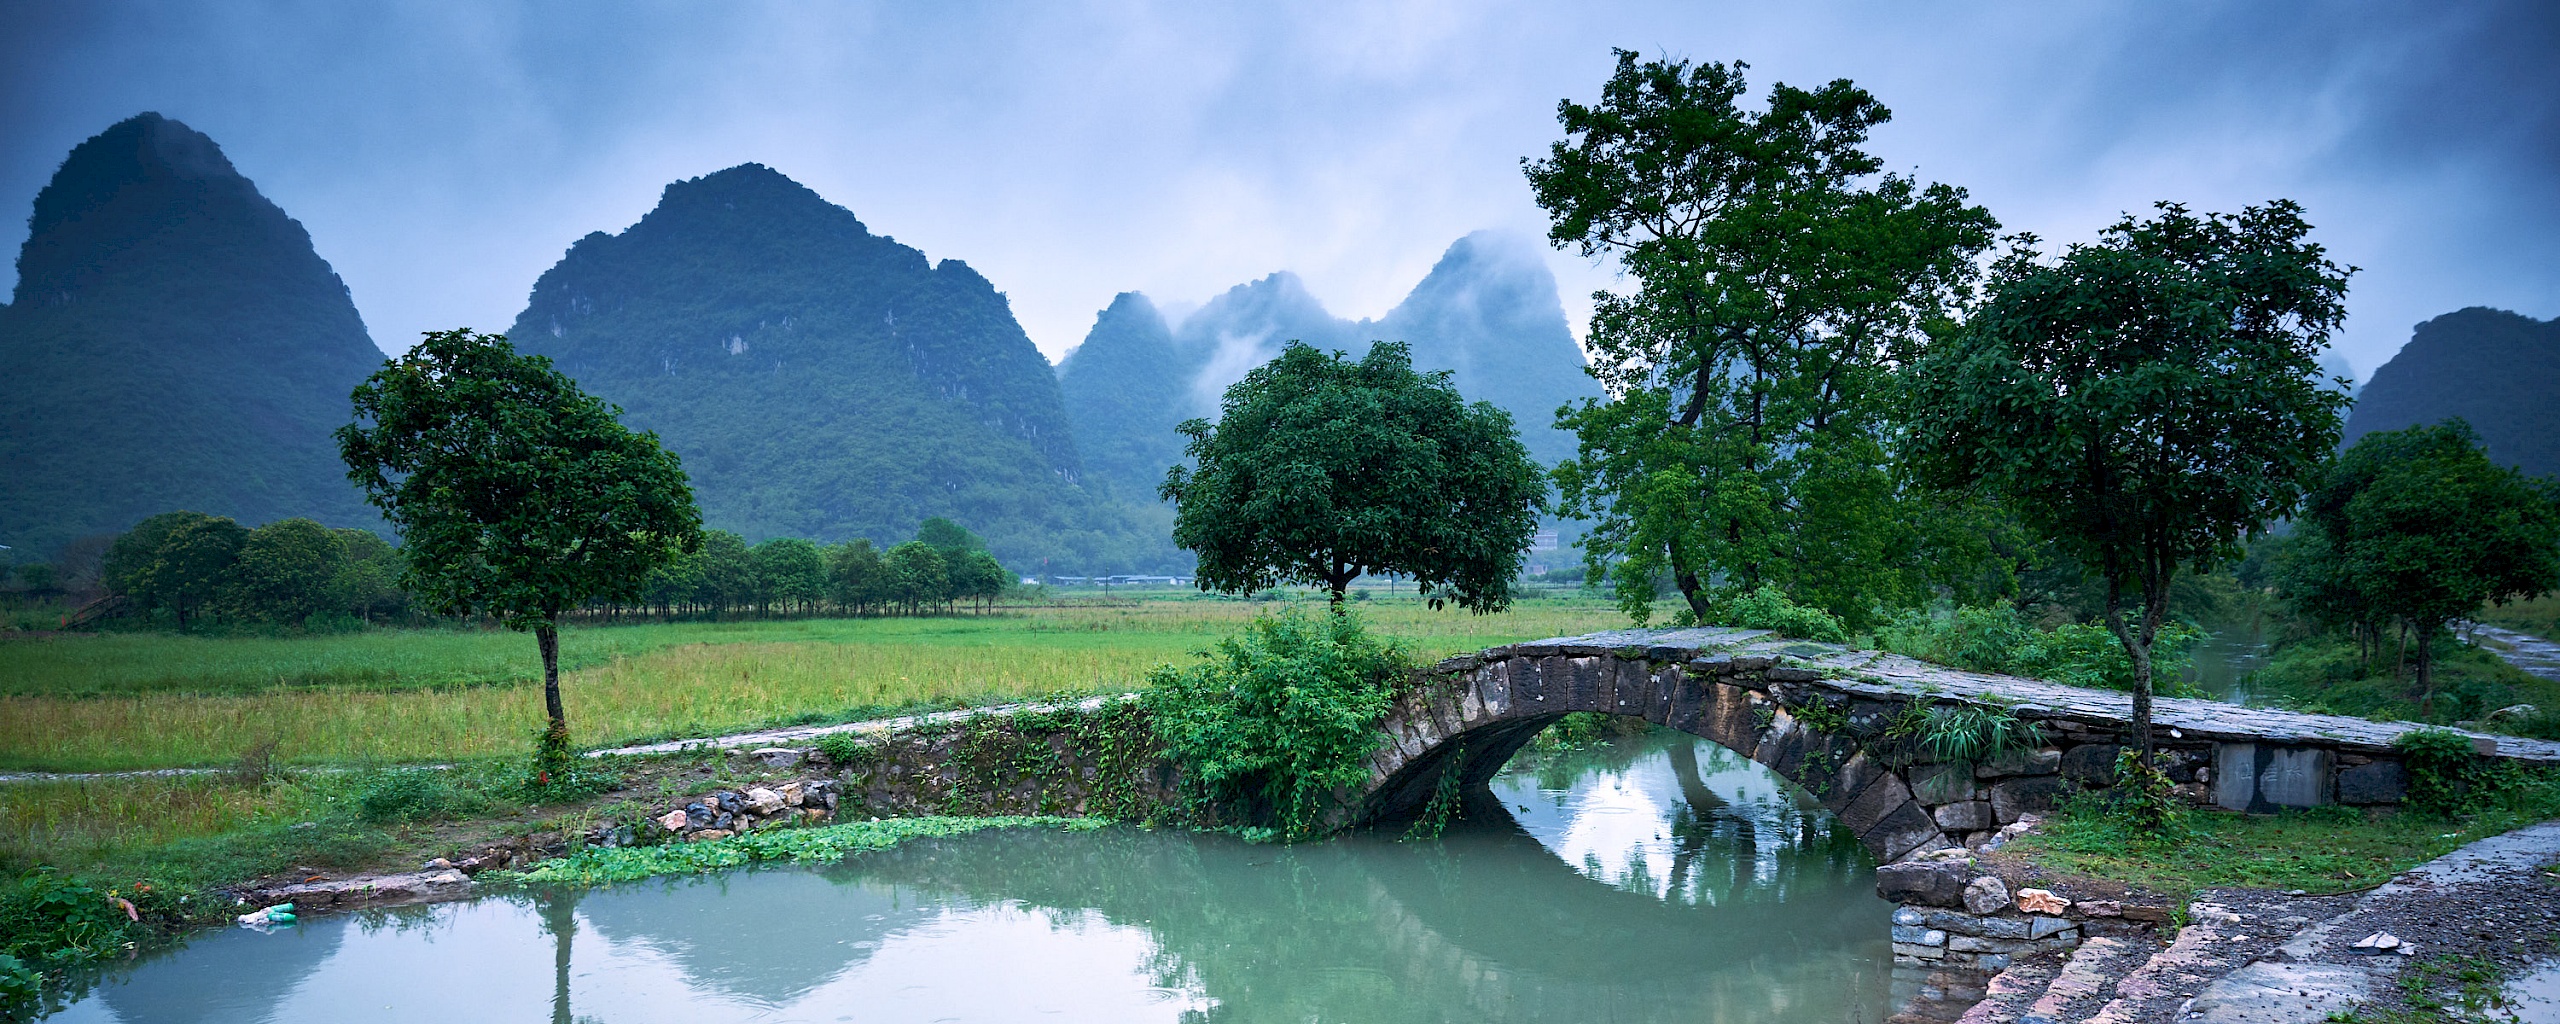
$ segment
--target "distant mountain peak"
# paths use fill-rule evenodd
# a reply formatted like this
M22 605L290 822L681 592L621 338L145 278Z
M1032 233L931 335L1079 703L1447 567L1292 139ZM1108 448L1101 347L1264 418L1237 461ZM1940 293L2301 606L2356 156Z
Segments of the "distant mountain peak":
M236 170L213 140L178 121L148 112L117 123L75 147L34 202L13 302L0 315L0 542L37 549L79 534L120 530L151 514L185 508L256 522L307 515L334 524L378 523L345 476L329 432L347 420L349 391L381 362L342 281L316 251L307 232Z
M2438 423L2460 416L2476 429L2494 462L2521 467L2527 474L2560 477L2560 383L2560 319L2545 321L2503 310L2471 306L2416 325L2411 341L2373 373L2358 393L2343 434L2347 445L2370 433Z
M218 145L207 136L174 119L147 112L121 121L76 146L35 199L29 221L29 238L21 253L15 303L49 295L57 299L105 261L195 210L211 204L293 224L233 167Z

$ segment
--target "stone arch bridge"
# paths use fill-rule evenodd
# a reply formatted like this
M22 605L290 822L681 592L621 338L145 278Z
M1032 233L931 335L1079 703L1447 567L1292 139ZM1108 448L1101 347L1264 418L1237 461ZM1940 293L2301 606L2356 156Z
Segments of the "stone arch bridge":
M1632 715L1708 739L1773 769L1839 816L1881 863L1978 841L2022 815L2044 810L2071 787L2108 785L2131 723L2130 695L2006 676L1958 671L1891 654L1784 639L1762 631L1702 628L1618 631L1530 642L1453 658L1432 667L1383 724L1392 739L1370 758L1370 781L1346 805L1340 824L1367 824L1418 816L1439 794L1477 792L1524 744L1568 712ZM2166 698L2155 700L2155 741L2176 759L2170 774L2188 799L2251 812L2334 803L2372 805L2397 803L2407 781L2390 741L2418 725L2250 708L2210 700ZM2039 727L2045 746L2030 756L1974 767L1934 763L1896 723L1915 703L1997 706ZM2471 733L2483 754L2538 763L2560 763L2560 744Z

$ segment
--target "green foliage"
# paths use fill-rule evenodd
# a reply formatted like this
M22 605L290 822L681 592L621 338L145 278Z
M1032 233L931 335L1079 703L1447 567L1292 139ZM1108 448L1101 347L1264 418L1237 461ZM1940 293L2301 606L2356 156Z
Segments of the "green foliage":
M367 618L406 607L407 595L398 588L399 552L368 530L332 530L306 518L283 519L249 531L226 519L183 511L152 516L108 545L101 567L101 581L109 592L130 599L132 610L148 618L166 611L182 627L210 616L226 622L301 625L323 618Z
M1545 489L1507 414L1487 403L1465 404L1445 372L1415 373L1403 343L1379 342L1357 363L1294 341L1227 391L1219 423L1193 419L1181 425L1197 469L1170 468L1161 495L1176 504L1175 544L1198 554L1200 588L1249 594L1289 583L1329 586L1338 610L1351 580L1374 571L1413 577L1436 608L1446 599L1480 613L1505 608L1545 501Z
M1895 372L1966 298L1997 224L1960 189L1882 173L1882 161L1863 150L1870 130L1891 115L1874 97L1843 79L1811 91L1777 85L1762 111L1745 111L1743 65L1654 61L1623 51L1597 105L1560 104L1566 138L1526 169L1536 199L1551 217L1550 241L1614 259L1638 283L1634 292L1599 294L1588 336L1593 372L1612 398L1584 401L1559 419L1580 436L1579 456L1555 468L1566 514L1597 520L1583 542L1591 573L1614 578L1620 604L1640 622L1649 618L1658 574L1671 578L1696 621L1715 621L1714 603L1772 587L1861 629L1875 608L1914 604L1936 585L1970 585L1989 553L1983 512L1965 499L1914 488L1893 468L1904 386Z
M1765 585L1749 594L1714 602L1711 606L1710 623L1752 629L1766 629L1788 637L1821 642L1846 643L1849 638L1847 628L1840 618L1825 610L1796 604L1775 586Z
M889 598L912 614L926 607L942 603L950 592L949 562L940 550L919 541L910 541L892 548L884 555L883 562L887 575Z
M227 614L253 620L298 624L341 603L332 591L344 559L344 544L331 530L310 519L294 518L272 522L249 532L234 563L225 570L219 603Z
M760 608L777 605L787 610L809 611L828 595L830 581L826 556L816 544L800 538L774 538L756 545L751 551L756 600Z
M997 816L989 817L915 817L845 823L815 827L761 830L714 841L612 848L590 847L561 858L546 859L513 879L531 885L599 885L671 874L700 873L762 862L829 863L857 853L886 849L908 840L951 836L995 828L1099 829L1108 825L1104 820L1042 816ZM488 881L502 882L508 879L484 876Z
M2042 746L2045 739L2034 723L2020 720L2008 708L1956 703L1928 705L1902 717L1888 728L1888 734L1909 741L1930 759L1958 766L1968 771L1979 765L2030 754Z
M2408 780L2407 806L2414 810L2448 817L2468 809L2476 800L2485 798L2501 779L2490 761L2480 756L2469 738L2449 730L2421 729L2401 734L2391 744L2401 755Z
M191 615L213 601L248 539L249 531L230 519L187 511L155 514L115 541L102 563L102 580L111 592L126 595L144 610L167 610L183 628Z
M0 1019L31 1019L52 1008L45 1004L47 982L66 970L130 956L140 944L188 921L192 892L144 881L123 885L107 885L40 866L0 883Z
M2137 683L2130 655L2110 630L2097 624L2066 623L2040 630L2014 608L2004 606L1960 608L1944 613L1920 610L1907 611L1877 629L1873 639L1878 647L1927 661L1968 670L2044 679L2069 685L2130 691ZM2201 630L2175 620L2163 627L2154 646L2153 663L2159 691L2184 696L2181 675Z
M2185 806L2174 796L2174 783L2158 763L2158 756L2146 759L2137 749L2120 750L2115 767L2115 783L2104 792L2102 799L2132 827L2144 833L2172 838L2183 833L2186 816Z
M2405 669L2395 661L2415 661L2414 649L2395 659L2395 644L2386 636L2379 645L2360 644L2345 634L2327 631L2304 633L2300 623L2281 622L2286 628L2267 664L2249 676L2249 685L2298 709L2395 721L2416 721L2443 724L2478 721L2481 729L2547 738L2553 723L2545 714L2484 718L2494 711L2524 703L2546 710L2560 707L2560 683L2525 674L2490 651L2467 645L2448 633L2438 637L2430 654L2435 680L2433 699L2423 710L2411 689Z
M1915 370L1913 449L1927 478L1994 494L2037 535L2069 553L2106 584L2106 621L2134 661L2136 745L2151 750L2152 650L2167 622L2171 583L2182 566L2202 572L2239 555L2238 542L2289 512L2337 440L2344 396L2328 385L2316 359L2341 320L2347 271L2328 261L2294 203L2281 201L2232 215L2196 216L2172 203L2148 222L2128 217L2048 263L2026 238L1994 266L1991 298L1962 329L1931 346ZM2123 613L2129 595L2138 613L2129 623Z
M617 410L584 392L541 357L518 355L504 337L461 330L430 333L420 345L370 378L353 396L359 420L338 432L348 470L405 541L411 587L427 604L450 614L488 613L517 630L554 622L560 613L596 596L635 601L650 571L700 543L700 521L682 470L651 434L632 434L617 421Z
M459 794L440 771L429 769L395 769L379 773L357 796L357 809L364 820L377 823L398 823L441 817L456 809Z
M1309 618L1291 609L1255 620L1241 635L1225 638L1200 662L1186 667L1163 666L1151 673L1143 700L1158 736L1197 793L1290 840L1310 836L1333 805L1336 791L1366 780L1365 758L1385 739L1377 730L1410 666L1405 650L1371 635L1354 614Z
M545 665L546 707L555 731L565 722L557 684L557 621L561 613L593 598L637 601L651 571L700 544L700 517L678 460L650 434L634 434L619 424L616 409L584 393L540 356L519 356L503 337L465 330L429 333L421 344L368 379L352 396L358 420L337 432L348 470L405 540L410 586L429 606L450 614L489 613L511 628L535 631Z
M836 732L821 736L815 745L818 752L840 768L856 768L866 765L877 757L877 751L872 745L864 743L850 732Z
M2367 434L2329 466L2277 560L2280 593L2297 613L2317 624L2351 634L2368 660L2380 653L2386 624L2396 624L2413 634L2422 714L2433 703L2435 641L2448 624L2487 603L2502 604L2560 587L2560 485L2492 463L2468 425L2456 420L2445 425Z

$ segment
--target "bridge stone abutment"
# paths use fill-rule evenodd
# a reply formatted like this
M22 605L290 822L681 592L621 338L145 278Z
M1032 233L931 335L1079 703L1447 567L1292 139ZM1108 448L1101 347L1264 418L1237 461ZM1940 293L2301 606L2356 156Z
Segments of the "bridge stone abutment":
M2107 786L2130 729L2130 697L2121 693L1949 669L1886 653L1795 641L1748 629L1624 630L1526 643L1449 659L1425 671L1383 724L1390 739L1370 759L1370 781L1347 803L1339 824L1367 824L1417 816L1442 794L1478 792L1537 733L1570 712L1628 715L1705 738L1769 767L1833 811L1882 864L1912 860L1935 850L1976 845L2023 815L2042 812L2070 788ZM2203 699L2156 700L2155 733L2181 797L2249 812L2334 803L2387 806L2403 798L2407 780L2390 740L2417 725L2247 708ZM1996 707L2037 726L2046 744L2031 756L1978 766L1939 763L1897 721L1933 703ZM2560 744L2471 733L2482 754L2531 762L2560 764Z

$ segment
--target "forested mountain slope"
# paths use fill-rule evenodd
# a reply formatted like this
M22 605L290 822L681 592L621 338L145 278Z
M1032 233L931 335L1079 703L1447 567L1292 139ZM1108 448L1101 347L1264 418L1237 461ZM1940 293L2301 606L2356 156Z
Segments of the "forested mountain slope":
M952 518L983 534L1005 563L1029 570L1117 566L1163 544L1140 535L1131 518L1089 493L1053 375L990 282L959 260L929 261L923 252L869 232L855 215L766 166L748 164L667 186L659 206L620 235L589 234L541 277L510 335L521 349L550 356L586 389L624 407L630 425L655 431L682 457L709 525L748 536L894 542L931 515Z
M35 200L12 302L0 311L0 542L38 559L72 537L123 530L148 515L183 508L255 523L306 515L336 527L379 525L340 464L331 432L350 418L349 391L382 362L342 282L313 248L308 232L236 171L213 140L176 121L148 112L117 124L77 146Z
M2542 321L2507 311L2473 307L2440 316L2417 326L2412 340L2374 373L2359 394L2345 429L2348 445L2365 434L2462 417L2478 432L2493 460L2541 476L2560 475L2560 319Z
M1460 393L1472 400L1490 401L1511 413L1533 455L1548 465L1573 453L1573 437L1552 427L1556 408L1575 398L1600 394L1566 325L1555 282L1532 244L1482 232L1457 240L1403 302L1379 320L1354 322L1331 316L1292 273L1279 273L1230 289L1171 327L1143 296L1126 292L1104 311L1086 340L1058 368L1069 414L1095 474L1117 491L1150 493L1182 450L1172 425L1192 416L1215 416L1224 389L1293 340L1360 355L1377 339L1410 343L1418 369L1451 370Z

